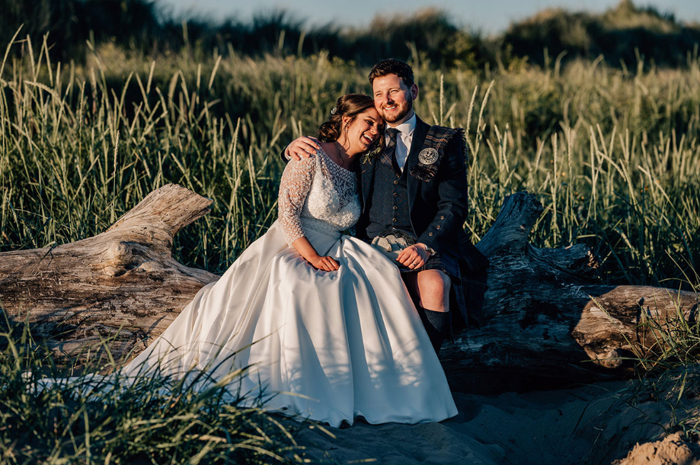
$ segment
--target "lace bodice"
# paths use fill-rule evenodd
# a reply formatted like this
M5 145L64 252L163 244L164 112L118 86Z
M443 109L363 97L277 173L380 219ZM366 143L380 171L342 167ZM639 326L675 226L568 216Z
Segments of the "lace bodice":
M292 160L287 165L282 176L279 192L279 220L287 242L290 246L296 239L306 236L305 230L310 229L329 234L338 234L354 225L360 217L360 207L357 191L357 180L356 173L346 170L335 163L320 149L311 157L297 161Z

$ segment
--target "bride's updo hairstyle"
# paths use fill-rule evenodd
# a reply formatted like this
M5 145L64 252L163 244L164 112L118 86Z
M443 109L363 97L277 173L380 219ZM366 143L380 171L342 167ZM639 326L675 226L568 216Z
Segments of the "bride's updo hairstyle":
M373 99L369 96L364 94L346 94L337 99L336 105L331 111L330 118L319 127L318 132L318 139L324 142L332 142L338 140L345 129L342 120L345 115L350 118L347 125L351 124L355 120L356 116L367 110L375 107ZM377 147L377 142L370 148L370 152L374 151ZM379 144L383 144L384 138L379 136L378 140Z

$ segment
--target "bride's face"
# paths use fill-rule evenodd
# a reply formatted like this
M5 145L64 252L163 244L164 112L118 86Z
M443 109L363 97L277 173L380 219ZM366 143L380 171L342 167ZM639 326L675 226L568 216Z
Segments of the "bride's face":
M347 125L347 131L345 135L347 140L348 148L347 152L350 154L362 153L368 151L374 142L383 134L384 122L376 109L372 108L357 115L354 120Z

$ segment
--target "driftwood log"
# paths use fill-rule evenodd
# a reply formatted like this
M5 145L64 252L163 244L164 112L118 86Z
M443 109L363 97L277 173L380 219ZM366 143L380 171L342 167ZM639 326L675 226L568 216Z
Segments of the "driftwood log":
M443 347L440 357L453 389L474 392L485 392L550 387L628 376L632 373L635 357L644 357L652 351L658 351L659 336L656 328L677 326L680 321L695 322L700 294L655 287L626 285L614 286L597 284L599 261L584 244L554 249L539 249L527 243L529 232L544 209L534 196L526 193L517 193L506 198L495 222L476 247L490 259L488 282L483 312L485 321L479 329L471 328L456 335L454 342Z
M528 233L544 209L532 194L520 193L507 197L494 225L476 246L491 260L481 328L466 328L442 348L441 359L453 389L475 392L551 386L622 376L629 373L629 356L654 346L656 339L646 320L665 322L680 317L694 322L699 295L660 288L637 286L607 286L596 284L598 261L584 245L553 249L538 249L527 242ZM212 201L179 186L167 185L150 194L104 233L87 239L51 248L0 253L0 308L11 321L28 321L36 334L50 337L55 349L69 356L109 337L112 353L120 357L132 350L137 353L162 332L202 286L219 278L214 274L182 265L171 257L172 238L180 229L206 214Z
M145 348L151 337L161 334L202 286L217 279L217 275L202 270L184 266L172 258L171 250L175 234L181 229L209 212L212 201L171 183L153 192L102 234L56 247L0 253L0 309L14 322L28 321L35 335L50 338L51 344L58 354L73 356L80 352L99 350L103 340L109 339L112 353L117 356Z

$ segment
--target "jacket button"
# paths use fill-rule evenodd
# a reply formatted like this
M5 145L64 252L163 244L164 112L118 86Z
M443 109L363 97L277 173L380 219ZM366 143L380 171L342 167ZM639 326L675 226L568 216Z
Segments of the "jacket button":
M398 197L398 193L396 192L394 192L393 195L393 197Z
M440 225L437 225L436 228L437 229L439 230L441 227Z
M440 217L441 220L444 220L445 218L444 214L443 216L442 214Z
M397 185L398 184L398 180L395 180L394 183L394 185Z
M393 222L397 222L397 218L393 218L392 220Z
M429 236L433 236L433 232L429 232Z
M393 210L397 210L399 208L395 205L391 208L393 208Z

